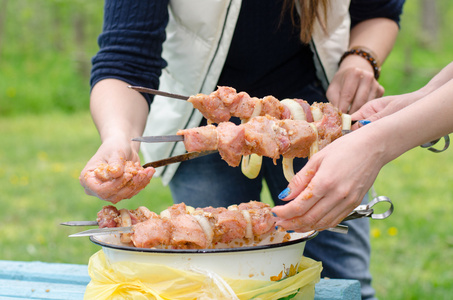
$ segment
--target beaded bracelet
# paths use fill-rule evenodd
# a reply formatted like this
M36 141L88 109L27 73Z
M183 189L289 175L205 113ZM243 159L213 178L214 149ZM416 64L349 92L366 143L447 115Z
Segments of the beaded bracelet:
M350 55L358 55L366 59L371 65L373 69L375 78L377 81L380 75L380 67L377 61L369 51L364 50L360 48L354 48L345 52L342 56L339 63L340 65L344 58Z

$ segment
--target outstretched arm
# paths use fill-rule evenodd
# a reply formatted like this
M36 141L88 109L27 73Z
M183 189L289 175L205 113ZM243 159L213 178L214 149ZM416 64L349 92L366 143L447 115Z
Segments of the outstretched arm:
M406 107L369 124L335 141L313 156L306 165L293 179L289 184L288 189L282 193L283 200L291 201L286 205L274 207L273 211L280 219L277 224L288 230L307 231L314 229L321 230L335 226L355 208L370 188L382 167L410 149L453 132L453 100L451 96L453 92L453 78L443 83L439 82L439 87L412 104ZM397 101L399 96L394 96Z
M130 198L136 194L148 184L155 172L154 168L141 169L140 164L139 153L139 143L130 141L134 137L141 136L145 127L148 111L148 106L146 101L140 93L127 88L128 83L115 79L105 79L97 83L92 90L90 106L93 119L100 135L102 144L96 153L88 162L81 174L80 181L87 194L115 203L123 199Z
M358 111L352 115L352 120L361 120L365 119L371 121L375 121L383 117L391 114L405 107L426 96L430 93L437 90L440 87L453 78L453 63L450 63L428 82L425 86L418 90L413 92L401 95L384 97L371 101L366 104Z

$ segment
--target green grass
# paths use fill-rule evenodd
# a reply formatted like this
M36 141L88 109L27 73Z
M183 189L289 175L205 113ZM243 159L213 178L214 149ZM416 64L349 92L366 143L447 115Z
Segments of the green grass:
M72 114L55 112L44 115L23 115L0 118L1 151L0 156L0 188L1 192L0 229L0 259L13 260L58 262L86 264L90 256L100 249L86 238L68 238L68 235L82 229L60 226L60 222L72 220L93 220L96 214L106 203L94 197L85 195L78 181L78 176L85 163L98 148L99 138L88 112ZM395 213L387 220L372 220L372 257L371 268L374 278L374 285L381 299L447 299L452 292L453 273L450 263L453 259L453 234L450 229L453 198L451 191L453 151L436 154L417 147L386 166L381 172L375 185L378 194L390 197L395 205ZM122 201L116 206L130 208L144 205L158 212L172 203L168 188L163 186L159 179L153 179L148 187L132 199Z
M453 178L453 171L450 163L453 158L452 150L439 154L435 154L421 148L415 148L383 168L376 183L377 192L391 198L395 204L395 212L390 218L382 221L372 221L372 246L373 252L371 269L375 279L374 284L382 299L426 299L430 297L434 299L450 299L453 289L453 271L450 263L453 258L453 234L451 230L451 214L453 210L453 196L451 189Z
M46 115L24 115L0 119L0 134L2 141L0 156L1 223L0 230L0 259L15 260L37 260L57 262L87 263L89 257L97 248L85 238L68 239L67 235L81 229L59 226L60 222L71 220L92 220L96 218L96 212L107 203L85 194L78 181L78 177L87 160L97 150L99 139L88 112L70 115L61 113L53 113ZM153 181L144 192L130 200L124 201L120 204L128 208L135 208L139 205L145 205L156 210L160 210L171 202L167 188L162 187L158 179Z

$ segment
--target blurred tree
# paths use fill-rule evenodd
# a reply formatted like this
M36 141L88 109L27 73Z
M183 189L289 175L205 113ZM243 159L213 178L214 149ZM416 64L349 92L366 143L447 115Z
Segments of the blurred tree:
M74 15L73 20L75 35L74 33L75 49L75 57L77 64L77 69L80 74L83 78L88 79L90 75L91 65L88 57L86 52L86 44L87 40L86 29L86 14L77 11Z
M438 0L420 0L421 10L421 32L421 42L424 47L429 48L436 48L439 44L439 34L441 19L440 21L441 15L438 10Z
M2 43L4 39L4 28L6 20L7 12L7 6L8 0L2 0L0 3L0 54L1 56Z

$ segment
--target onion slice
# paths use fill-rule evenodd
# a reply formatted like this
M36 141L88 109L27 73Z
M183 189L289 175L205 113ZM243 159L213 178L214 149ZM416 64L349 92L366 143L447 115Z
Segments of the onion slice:
M288 182L290 182L294 176L293 158L289 158L283 157L282 162L284 176Z
M311 106L311 110L313 117L314 122L321 120L323 118L323 114L320 108L316 106Z
M306 122L306 115L304 110L302 106L296 101L292 99L284 99L280 102L284 105L290 110L292 119L295 120L305 120Z
M305 120L306 122L306 115L304 110L302 106L296 101L292 99L285 99L280 102L282 103L290 110L292 119L295 120ZM293 162L294 158L289 158L283 157L282 161L283 171L285 177L288 182L292 181L291 180L294 176L294 171ZM313 118L315 117L313 114Z
M121 227L127 227L132 226L132 222L130 214L128 210L126 209L120 209L119 212L120 212L121 222ZM122 233L120 236L120 241L123 243L130 243L132 234L130 233Z
M248 178L251 179L255 179L258 175L261 169L262 161L262 157L256 154L250 154L252 155L242 156L241 170L244 175ZM253 112L250 118L246 120L241 120L241 123L245 123L252 118L260 115L261 114L262 106L262 99L258 99L255 103L254 111Z
M192 216L196 219L206 236L208 246L212 244L213 239L214 235L214 231L212 225L208 219L203 215L199 214L193 214Z
M253 238L253 234L252 223L250 214L248 210L242 210L239 212L241 212L245 219L247 223L246 232L245 236L247 239L251 239Z
M244 175L250 179L253 179L257 177L260 171L262 163L262 156L253 153L253 154L245 156L242 157L241 170Z
M342 121L342 130L351 130L351 126L352 120L351 115L342 113L344 114L341 115Z

